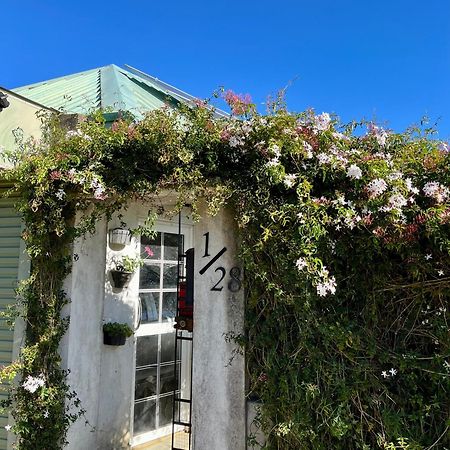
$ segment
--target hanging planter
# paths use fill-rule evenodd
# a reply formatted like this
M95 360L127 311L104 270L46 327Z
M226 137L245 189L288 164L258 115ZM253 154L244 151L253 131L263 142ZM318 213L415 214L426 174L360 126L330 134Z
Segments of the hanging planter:
M127 287L131 278L133 274L133 272L129 272L118 270L111 270L110 273L111 273L112 283L114 288L122 289L123 288Z
M118 346L125 345L126 341L126 338L132 336L133 332L127 324L114 322L112 323L107 323L103 325L103 341L104 345Z
M130 243L131 239L131 232L129 229L121 228L116 228L109 230L109 243L111 244L124 246Z
M112 282L113 287L121 289L122 288L127 287L130 280L135 270L143 264L143 260L140 257L134 258L128 256L124 256L121 258L114 260L115 268L110 270Z

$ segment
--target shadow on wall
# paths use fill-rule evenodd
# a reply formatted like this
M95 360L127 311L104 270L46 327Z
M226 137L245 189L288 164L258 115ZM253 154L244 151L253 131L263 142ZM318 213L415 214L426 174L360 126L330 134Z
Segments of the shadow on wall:
M103 344L101 358L99 409L97 437L97 445L96 449L101 450L126 449L130 447L129 443L131 438L131 415L133 399L134 359L135 336L126 339L125 345L115 346ZM132 293L137 291L132 286L137 283L138 277L136 271L132 276L129 285L123 288L115 288L110 271L111 266L110 255L107 256L104 308L103 313L103 322L116 322L129 325L132 329L136 330L136 296ZM108 253L117 253L114 248L113 252L108 251Z

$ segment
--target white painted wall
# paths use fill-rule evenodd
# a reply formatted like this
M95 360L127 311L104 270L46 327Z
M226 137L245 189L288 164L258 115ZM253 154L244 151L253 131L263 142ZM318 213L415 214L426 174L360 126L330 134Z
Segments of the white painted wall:
M148 205L133 204L128 207L121 218L115 217L110 223L100 222L95 233L79 240L73 248L79 259L74 261L72 274L66 283L72 301L67 310L71 317L71 324L61 347L65 363L70 370L69 382L80 398L89 424L81 419L69 429L69 450L109 450L130 448L135 361L134 337L128 339L124 347L103 346L102 324L105 319L127 323L133 327L137 321L138 276L134 275L128 288L123 290L113 289L109 281L109 263L113 255L135 253L138 241L135 237L132 244L118 251L107 246L107 230L119 226L122 220L132 229L147 215ZM213 218L207 218L194 225L195 268L196 276L195 283L193 397L193 426L194 450L244 450L246 446L246 420L244 356L235 353L236 345L225 341L225 333L232 331L239 333L243 328L243 290L233 293L228 290L229 270L237 264L235 257L235 234L231 216L224 212ZM224 246L228 249L204 275L199 275L199 270ZM226 270L222 291L210 291L211 287L218 281L220 273L214 270L222 265ZM204 235L210 233L210 257L204 257Z
M244 307L243 290L233 293L228 288L230 268L237 266L236 253L236 234L231 214L224 210L214 217L204 219L194 228L194 240L196 244L195 267L194 342L193 359L193 428L194 450L244 450L246 445L245 367L243 354L236 353L236 344L225 341L225 335L230 332L239 333L243 332L244 316ZM224 247L228 250L202 275L198 272ZM226 271L226 276L216 288L222 287L222 291L210 291L222 275L218 267L223 267ZM209 257L204 257L205 233L209 232Z

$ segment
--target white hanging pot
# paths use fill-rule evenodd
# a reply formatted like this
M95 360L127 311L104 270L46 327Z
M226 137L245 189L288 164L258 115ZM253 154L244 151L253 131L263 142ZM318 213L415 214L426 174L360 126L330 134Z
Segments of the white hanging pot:
M122 228L115 228L110 230L109 231L109 240L110 244L122 245L126 245L130 243L131 238L131 234L130 230Z

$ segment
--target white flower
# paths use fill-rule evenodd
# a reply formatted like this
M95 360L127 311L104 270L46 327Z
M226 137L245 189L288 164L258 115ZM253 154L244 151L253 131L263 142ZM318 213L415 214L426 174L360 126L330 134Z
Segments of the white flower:
M44 386L45 384L45 380L43 375L42 374L37 377L34 377L30 375L26 378L25 382L22 384L23 388L31 393L33 393L40 387Z
M325 296L329 293L331 294L335 294L336 290L336 282L334 277L326 278L328 276L328 272L325 268L321 273L321 275L325 273L325 277L323 281L318 283L316 287L317 293L320 296Z
M301 271L302 270L307 266L307 262L306 262L305 258L300 257L296 262L296 265L297 269Z
M272 167L277 165L280 164L279 159L277 158L273 158L269 160L266 164L267 167Z
M316 288L317 290L317 294L320 296L326 296L328 291L324 283L319 283Z
M406 186L409 192L410 192L413 194L419 194L419 189L413 186L412 181L410 178L406 178L405 181Z
M446 187L441 184L437 182L427 182L423 188L423 193L424 191L425 196L430 197L436 199L438 203L442 203L449 195L449 191Z
M318 163L322 165L330 162L330 156L325 153L322 152L322 153L317 154Z
M342 133L338 132L333 132L332 134L334 138L339 139L341 139L345 141L349 141L351 139L348 136Z
M347 172L347 176L353 179L360 179L362 176L362 171L356 164L352 164L348 169Z
M388 175L388 179L392 181L393 181L397 180L402 179L403 175L401 172L397 171L396 172L392 172L392 173Z
M382 371L381 374L384 378L388 378L389 376L387 372L386 371Z
M78 130L68 130L66 134L66 138L69 138L79 136L81 135L81 132Z
M376 139L379 145L383 146L385 145L388 134L382 127L379 127L373 124L369 124L369 133L373 135Z
M293 174L287 174L284 179L283 181L286 187L290 188L294 186L297 175Z
M427 261L432 259L432 254L427 254L425 257L425 258Z
M49 412L50 411L46 410L43 415L44 418L48 418L49 416Z
M252 126L248 123L244 123L241 128L244 134L248 135L251 131L252 130Z
M322 114L315 116L313 120L313 124L316 130L323 131L328 129L330 125L331 121L330 115L327 113L323 112Z
M271 151L272 151L277 159L281 156L281 150L279 146L275 144L272 144L269 149Z
M403 207L407 205L407 200L403 195L399 194L394 194L388 200L390 209L395 209L399 210Z
M393 368L392 367L389 371L389 373L393 376L395 376L397 374L397 370Z
M4 428L7 430L5 431L10 431L12 427L12 426L8 424L8 426L7 424Z
M311 159L313 156L313 151L312 153L313 148L312 147L309 143L305 142L304 141L303 145L306 152L306 157L307 159Z
M105 192L103 187L101 186L99 186L95 189L94 194L94 198L98 200L104 200L108 197L107 196Z
M387 184L384 179L378 178L373 180L368 184L367 189L371 198L377 197L378 196L384 192L387 188Z
M92 140L92 138L90 136L83 133L79 130L69 130L66 134L66 138L79 137L80 137L87 140Z
M56 192L55 196L60 200L61 200L65 197L66 193L65 194L64 190L60 189Z
M232 136L229 140L229 145L232 147L237 147L240 143L240 141L234 136Z
M336 284L335 277L330 277L332 278L329 278L326 284L326 286L330 294L334 295L336 291Z
M444 275L444 271L441 269L442 270L438 270L438 274L439 276L443 276Z

